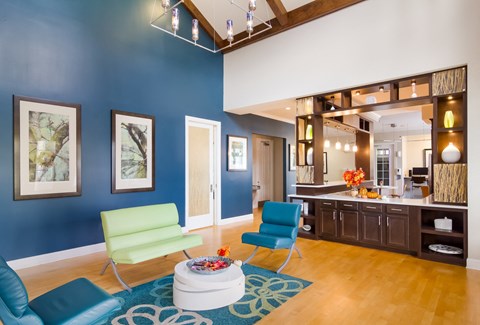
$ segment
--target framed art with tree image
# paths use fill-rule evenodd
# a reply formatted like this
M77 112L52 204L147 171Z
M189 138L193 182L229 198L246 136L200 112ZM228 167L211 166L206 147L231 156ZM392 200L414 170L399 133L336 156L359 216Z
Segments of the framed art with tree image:
M81 105L20 96L13 96L14 108L14 200L76 196L81 195Z
M153 116L116 110L112 110L111 114L112 132L112 193L123 193L130 192L151 191L155 190L155 119Z
M227 157L227 171L247 171L247 152L248 138L241 136L227 135L227 141L228 145L227 152L228 156Z

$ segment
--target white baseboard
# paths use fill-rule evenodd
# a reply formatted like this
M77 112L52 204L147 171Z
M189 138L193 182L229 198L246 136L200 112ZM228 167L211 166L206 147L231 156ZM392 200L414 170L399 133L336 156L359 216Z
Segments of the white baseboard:
M253 214L246 214L248 215L239 216L225 219L221 219L218 224L219 225L225 225L238 222L248 221L252 221L253 219Z
M480 259L467 258L467 263L466 267L469 269L480 270Z
M45 254L30 257L9 261L7 263L12 269L17 270L27 268L58 261L62 260L86 255L99 252L106 251L106 247L104 242L97 244L86 246Z

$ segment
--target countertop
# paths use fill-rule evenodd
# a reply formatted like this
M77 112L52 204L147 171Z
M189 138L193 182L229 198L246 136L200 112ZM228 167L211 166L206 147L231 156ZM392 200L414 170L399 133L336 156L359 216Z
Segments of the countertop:
M456 209L468 210L468 206L456 205L445 204L437 203L433 202L433 194L425 198L414 199L412 198L392 198L372 199L366 199L355 197L350 196L346 190L341 192L333 193L329 194L313 195L300 195L294 194L288 195L289 198L296 199L294 198L303 199L324 199L342 201L364 202L366 203L393 204L413 206L430 207L434 207Z
M294 187L311 188L324 188L342 185L345 185L345 181L343 180L339 180L337 181L327 181L327 183L325 184L320 185L314 184L311 185L307 184L293 184L290 186ZM373 182L372 180L365 180L364 183Z

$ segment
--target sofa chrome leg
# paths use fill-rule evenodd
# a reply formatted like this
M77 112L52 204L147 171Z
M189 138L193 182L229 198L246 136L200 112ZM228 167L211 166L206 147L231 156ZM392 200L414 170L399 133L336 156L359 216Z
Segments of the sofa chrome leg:
M244 264L246 264L253 258L257 251L259 247L260 246L256 246L256 247L252 253L243 263Z
M188 254L186 250L183 250L183 252L188 259L192 259L192 257Z
M132 291L132 290L123 280L120 276L116 267L115 261L111 260L112 269L113 269L115 275L122 286L122 287L131 293Z
M295 249L297 252L300 258L304 258L303 257L301 253L295 244Z
M105 263L100 273L100 275L103 275L110 264L111 263L111 259L108 259Z
M289 253L286 260L284 262L276 272L276 273L280 273L289 261L293 252L294 248L294 246L293 244L289 251Z

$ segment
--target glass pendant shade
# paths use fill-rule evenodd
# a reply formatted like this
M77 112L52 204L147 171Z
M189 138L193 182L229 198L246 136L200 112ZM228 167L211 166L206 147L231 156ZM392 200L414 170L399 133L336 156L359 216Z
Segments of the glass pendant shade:
M226 21L227 27L227 40L231 43L234 39L233 24L233 20L229 19Z
M411 98L415 98L417 97L416 90L416 82L415 80L411 82L412 91Z
M166 11L170 6L170 0L162 0L162 6Z
M342 144L337 140L336 144L335 145L335 149L337 150L341 150L342 146Z
M256 0L249 0L249 4L248 5L249 11L253 11L252 12L256 10Z
M313 165L313 149L312 147L307 150L307 158L306 156L307 165Z
M324 142L324 148L330 148L331 145L330 140L326 139Z
M179 12L178 8L174 8L173 10L172 8L172 20L171 25L172 23L172 29L175 34L178 30L179 26Z
M250 12L247 12L246 16L247 16L246 30L249 35L253 32L253 14L250 10Z
M448 146L443 150L441 155L443 162L448 163L455 163L459 161L461 156L459 149L454 146L452 142L450 142Z
M454 116L452 111L450 110L449 110L445 112L444 119L444 127L447 128L452 128L454 125Z
M358 152L358 148L356 144L355 143L352 147L352 151L354 152Z
M350 144L349 143L345 143L344 147L344 151L347 152L351 151L350 150Z
M197 41L199 38L198 20L197 19L193 19L192 22L192 39L193 41Z

